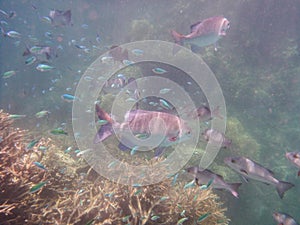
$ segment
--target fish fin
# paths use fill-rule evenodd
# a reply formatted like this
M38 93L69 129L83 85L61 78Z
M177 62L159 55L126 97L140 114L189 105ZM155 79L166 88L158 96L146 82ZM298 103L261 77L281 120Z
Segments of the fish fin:
M111 123L107 123L107 124L101 126L96 135L94 139L94 144L95 144L99 143L103 141L114 133L113 130L112 125Z
M282 199L284 195L285 192L291 188L294 187L294 184L287 182L283 181L279 181L277 185L276 184L276 189L280 198Z
M220 119L224 119L224 118L220 113L220 106L218 106L214 109L213 110L211 114L212 117L216 117Z
M154 156L157 158L157 157L161 156L164 152L166 148L167 147L165 147L160 146L156 148Z
M192 33L196 31L198 25L202 23L202 21L199 21L195 23L190 26L191 32Z
M121 142L119 142L118 147L121 151L126 151L130 150L130 147L127 146Z
M249 179L245 178L247 177L241 176L242 180L243 180L247 183L249 183Z
M214 51L217 52L218 51L218 47L219 47L217 43L214 43Z
M45 53L46 57L47 60L51 59L51 57L49 53Z
M239 171L243 174L248 175L248 172L246 170L242 169Z
M171 30L171 34L176 44L181 45L183 45L183 41L184 35L178 33L174 30Z
M71 10L68 10L64 12L63 15L64 20L65 24L66 25L70 25L71 21Z
M230 183L229 186L230 184L231 194L237 198L239 198L238 189L242 184L243 183Z
M200 47L196 45L191 44L191 51L195 53L199 53L201 51L201 47Z
M30 54L30 51L28 47L27 46L24 52L23 51L23 56L26 56Z
M109 114L102 109L100 107L97 103L95 106L97 115L100 120L105 120L112 124L114 122L113 120L109 115Z

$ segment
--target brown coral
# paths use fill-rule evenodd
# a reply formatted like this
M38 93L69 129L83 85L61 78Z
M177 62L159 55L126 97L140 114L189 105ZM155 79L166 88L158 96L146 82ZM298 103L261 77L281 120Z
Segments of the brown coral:
M188 218L183 224L194 224L199 217L209 213L209 216L200 224L228 224L228 220L224 214L225 209L211 189L203 190L196 188L183 189L184 184L180 182L173 186L169 178L159 183L147 186L133 185L124 185L115 183L100 176L88 166L84 168L78 163L77 173L65 173L59 169L66 163L66 158L58 155L66 154L54 145L50 146L49 139L42 139L31 149L26 152L25 147L27 142L25 138L26 131L12 128L12 123L7 114L0 112L0 136L3 140L0 144L0 155L2 163L0 170L1 193L0 202L0 224L73 224L77 225L94 224L129 224L133 225L146 224L176 224L182 218ZM47 185L35 193L29 193L29 188L42 181L47 181ZM46 166L47 170L42 170L34 165L33 161L40 161ZM68 155L70 162L69 166L75 167L78 160ZM44 153L37 149L42 145L48 145L48 150ZM156 164L151 160L142 162L150 167ZM155 176L162 171L154 170L147 176ZM120 165L109 169L113 171L124 168ZM135 176L135 174L128 174L129 181L131 176ZM72 171L76 171L74 167Z

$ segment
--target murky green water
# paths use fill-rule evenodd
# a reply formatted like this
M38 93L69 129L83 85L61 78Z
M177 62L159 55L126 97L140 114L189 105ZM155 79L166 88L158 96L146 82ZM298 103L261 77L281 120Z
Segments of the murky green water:
M0 2L0 9L8 14L0 13L2 32L0 40L0 68L1 76L8 71L16 71L10 78L0 78L0 108L11 114L25 114L26 118L16 121L18 126L29 130L35 135L49 135L49 131L60 126L72 134L72 103L63 100L61 96L65 94L74 95L79 80L91 63L108 50L111 46L123 44L128 42L153 39L174 42L169 30L174 30L187 35L190 31L190 25L213 16L224 15L230 22L230 27L225 37L218 41L218 50L214 51L214 46L203 47L198 53L208 65L218 80L225 97L228 123L226 134L233 140L233 145L228 149L222 150L210 169L224 176L227 181L238 182L240 177L225 166L223 157L235 155L246 156L274 171L276 179L292 182L296 186L288 191L282 200L277 194L275 188L255 181L244 183L239 190L239 199L234 198L229 192L217 191L228 210L226 214L233 225L276 224L272 217L273 211L282 211L291 215L299 222L300 196L300 179L297 175L297 170L285 157L286 151L299 151L300 70L299 59L299 42L300 4L296 1L276 1L272 0L262 1L206 1L188 0L146 1L87 1L9 1ZM46 59L45 54L37 55L38 60L29 66L24 62L31 56L23 56L25 49L38 45L49 46L53 49L50 59ZM72 15L70 24L54 27L49 21L49 13L50 9L71 10ZM188 80L175 74L171 79L183 86L198 105L206 101L201 91L195 87L189 87ZM55 67L49 71L41 72L35 68L40 63ZM34 114L42 110L51 112L47 118L37 119ZM74 143L74 138L70 135L60 139L60 143ZM21 37L9 37L8 31L17 31ZM147 76L147 65L140 70L140 77ZM8 15L10 11L15 11L16 15Z

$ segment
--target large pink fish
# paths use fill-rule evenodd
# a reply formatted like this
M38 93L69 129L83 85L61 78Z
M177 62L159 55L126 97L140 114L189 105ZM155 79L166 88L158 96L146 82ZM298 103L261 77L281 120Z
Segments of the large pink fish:
M186 35L180 34L173 30L172 29L171 33L176 43L180 45L189 44L191 45L191 50L196 52L197 48L207 46L212 44L216 44L217 41L222 37L226 35L226 31L228 30L230 26L230 22L225 18L222 16L215 16L217 17L212 17L196 23L192 25L191 26L191 33Z
M101 126L94 140L94 143L98 143L103 141L114 133L114 131L122 136L121 142L130 148L135 146L131 139L125 139L132 136L126 136L132 133L134 135L146 134L152 138L159 138L156 140L161 140L159 147L154 155L157 156L161 154L163 150L162 148L170 146L188 139L191 137L191 130L188 126L185 121L178 117L178 116L163 112L152 111L142 110L132 110L126 113L124 121L125 122L119 123L115 121L103 110L96 104L96 111L99 119L108 121L108 123Z

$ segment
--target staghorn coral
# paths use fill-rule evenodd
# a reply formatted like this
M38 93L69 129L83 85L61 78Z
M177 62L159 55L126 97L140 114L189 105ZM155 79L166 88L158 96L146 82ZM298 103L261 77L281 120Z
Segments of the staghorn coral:
M44 152L37 150L39 146L44 146L48 144L49 140L44 139L40 139L33 149L26 151L26 131L15 128L12 127L13 120L7 114L0 110L0 136L2 141L0 143L0 158L1 162L0 173L0 184L1 182L0 191L1 192L0 199L0 220L1 224L22 224L26 219L24 212L32 202L30 199L30 195L28 191L32 185L46 179L47 175L44 171L40 169L33 164L34 161L40 161Z
M12 121L7 115L1 111L0 116L1 131L0 136L3 140L0 144L0 156L3 163L0 169L1 192L0 201L0 224L73 224L77 225L94 224L129 224L133 225L144 224L176 224L183 216L189 219L182 224L194 224L201 215L210 214L201 224L228 224L229 220L224 214L225 209L211 189L203 190L196 188L183 189L184 183L179 183L173 186L169 178L159 183L146 186L117 184L100 176L87 165L83 166L79 159L65 153L55 145L50 143L50 139L41 138L37 144L31 149L25 152L27 132L12 127ZM48 182L43 188L34 194L28 192L31 187L41 181ZM136 157L133 161L137 164L146 164L151 167L158 162L154 160L144 161ZM113 173L116 173L128 164L122 162L118 165L108 169ZM160 173L160 170L151 170L151 174L140 179L150 179ZM33 161L42 162L48 170L42 170L34 166ZM60 169L64 166L73 167L67 172ZM49 146L46 152L38 150L42 146ZM137 175L128 173L128 179Z

